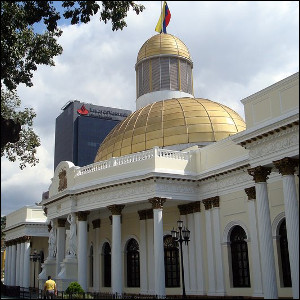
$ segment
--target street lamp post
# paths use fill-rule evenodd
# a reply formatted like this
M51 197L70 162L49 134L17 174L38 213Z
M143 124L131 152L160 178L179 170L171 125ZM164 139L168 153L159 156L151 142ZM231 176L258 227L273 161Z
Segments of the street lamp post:
M34 264L34 272L33 276L34 286L34 290L35 288L35 270L36 268L35 263L38 261L40 261L41 256L38 252L37 254L37 250L35 248L33 254L30 255L30 260L32 260Z
M181 263L182 269L182 276L183 294L183 298L186 298L185 286L184 275L183 255L182 249L182 245L183 241L187 246L190 239L189 240L190 235L190 231L186 228L183 228L183 221L179 220L177 222L177 226L179 230L179 231L173 229L171 232L173 240L176 242L179 242L180 246Z

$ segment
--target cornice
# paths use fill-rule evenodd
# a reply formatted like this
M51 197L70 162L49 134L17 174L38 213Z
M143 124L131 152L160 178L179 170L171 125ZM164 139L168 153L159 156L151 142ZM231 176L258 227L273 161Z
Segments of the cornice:
M275 89L280 89L278 88L283 87L292 82L297 80L299 77L299 72L295 73L290 76L265 88L260 91L256 92L256 93L249 96L241 100L241 101L244 105L254 99L262 96L269 93Z
M169 180L181 182L196 182L196 179L194 179L194 176L180 176L172 174L169 175L152 173L147 176L142 178L136 178L132 180L123 181L119 182L113 182L106 185L92 186L83 190L66 190L60 194L58 194L53 197L48 198L43 204L43 206L49 205L54 203L64 198L72 196L76 196L93 193L99 191L109 190L109 189L122 186L130 186L131 184L148 182L150 181L155 182L158 180Z
M16 228L23 226L43 226L47 227L46 220L44 221L46 222L42 222L30 223L24 222L18 223L14 225L8 227L3 230L3 232L7 232Z
M260 140L266 137L271 136L277 132L283 131L294 126L299 126L299 112L294 110L286 114L257 125L254 127L241 132L236 134L237 135L232 136L232 141L235 143L247 148L246 146L254 141Z

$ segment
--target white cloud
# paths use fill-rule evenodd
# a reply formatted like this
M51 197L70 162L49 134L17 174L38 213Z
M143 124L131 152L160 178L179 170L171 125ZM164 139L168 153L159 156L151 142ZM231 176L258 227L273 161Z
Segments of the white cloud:
M33 76L33 87L29 88L22 86L18 89L23 105L33 107L37 113L34 126L41 139L42 144L38 151L40 162L38 166L32 168L28 167L21 171L18 167L18 162L12 163L3 158L1 160L1 200L2 215L24 206L41 200L41 194L49 187L53 171L55 118L60 114L62 106L70 99L77 99L85 102L133 110L135 109L135 65L138 51L146 40L157 33L154 30L160 14L160 1L155 1L141 2L147 9L138 16L133 12L129 12L126 20L129 25L121 31L112 32L110 23L99 22L99 17L95 16L90 23L73 26L63 25L64 32L59 41L64 50L62 55L55 58L56 67L40 66ZM185 43L190 51L194 65L193 71L195 96L210 99L227 105L244 117L243 107L240 100L298 71L299 67L299 4L295 1L216 1L167 1L172 17L167 30Z

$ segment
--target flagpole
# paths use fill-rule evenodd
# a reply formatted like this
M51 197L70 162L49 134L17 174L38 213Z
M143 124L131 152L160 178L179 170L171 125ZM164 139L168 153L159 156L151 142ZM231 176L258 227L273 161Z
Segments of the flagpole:
M161 33L163 33L163 9L162 6L163 8L162 4L162 0L161 2Z

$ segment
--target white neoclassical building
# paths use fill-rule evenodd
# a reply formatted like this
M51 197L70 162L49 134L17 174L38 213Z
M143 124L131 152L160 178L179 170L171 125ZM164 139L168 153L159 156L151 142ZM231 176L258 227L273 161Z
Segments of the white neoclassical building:
M41 271L41 266L48 254L48 240L49 234L47 226L47 218L41 206L26 206L11 213L6 216L5 239L6 250L4 284L8 286L19 286L27 288L39 286L38 275ZM37 258L33 260L32 256L35 252Z
M49 274L56 280L59 290L65 290L70 282L78 281L85 291L158 295L181 295L183 287L182 270L184 266L185 289L187 295L228 296L240 296L274 298L282 297L299 298L299 198L298 194L299 132L299 73L292 75L242 100L245 112L245 122L235 111L221 103L195 97L193 91L193 65L189 51L181 40L171 34L158 34L147 40L138 53L136 66L137 98L136 102L137 110L114 128L101 145L92 165L78 167L67 161L61 162L56 168L49 190L49 197L41 202L51 225L48 254L39 277L41 287ZM188 245L183 244L183 264L181 264L179 246L171 237L171 230L177 227L178 219L191 231Z

